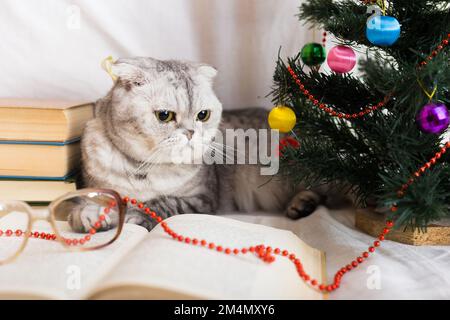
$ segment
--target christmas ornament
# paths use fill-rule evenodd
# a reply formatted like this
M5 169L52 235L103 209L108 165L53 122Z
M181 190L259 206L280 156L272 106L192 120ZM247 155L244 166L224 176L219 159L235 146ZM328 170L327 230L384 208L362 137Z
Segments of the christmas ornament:
M290 148L297 149L300 147L300 144L298 140L292 137L288 136L285 137L281 139L279 144L278 151L279 155L282 155L286 148Z
M295 149L299 148L300 146L300 144L298 140L290 136L289 136L282 138L280 141L280 145L282 148L290 146L291 147Z
M445 131L448 127L450 123L450 117L449 112L446 106L442 103L436 103L430 102L421 109L418 113L416 118L416 122L420 130L425 133L436 134L440 134Z
M328 55L327 62L331 70L337 73L346 73L352 70L356 64L356 55L352 48L343 45L334 46L330 51Z
M367 20L366 27L366 35L368 39L372 44L380 46L390 46L394 44L398 39L400 35L400 24L396 18L389 16L380 16L376 15L371 17Z
M290 132L294 127L296 123L296 116L294 112L291 108L285 106L279 105L270 111L268 118L268 122L270 127L275 130L279 130L280 132L285 133Z
M323 45L322 45L318 43L309 43L304 46L301 51L301 58L304 63L309 66L316 66L321 64L325 61L326 57L326 51Z

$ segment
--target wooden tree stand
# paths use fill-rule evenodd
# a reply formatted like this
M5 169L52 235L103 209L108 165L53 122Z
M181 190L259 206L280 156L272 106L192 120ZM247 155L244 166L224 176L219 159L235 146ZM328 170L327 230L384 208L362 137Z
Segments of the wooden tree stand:
M409 228L405 231L402 229L393 229L387 234L386 239L406 244L419 246L420 245L450 245L450 225L442 225L432 224L427 228L427 232L425 234L419 230L412 230ZM382 229L385 227L386 215L369 209L361 209L356 211L355 222L355 226L360 230L370 235L377 237Z

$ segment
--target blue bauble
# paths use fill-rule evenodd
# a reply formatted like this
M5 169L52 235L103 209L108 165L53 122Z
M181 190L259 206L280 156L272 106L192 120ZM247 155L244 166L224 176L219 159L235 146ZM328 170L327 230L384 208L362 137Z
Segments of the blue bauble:
M395 43L398 39L400 35L400 24L396 18L389 16L374 16L369 18L366 25L366 35L368 39L372 44L380 46L389 46Z

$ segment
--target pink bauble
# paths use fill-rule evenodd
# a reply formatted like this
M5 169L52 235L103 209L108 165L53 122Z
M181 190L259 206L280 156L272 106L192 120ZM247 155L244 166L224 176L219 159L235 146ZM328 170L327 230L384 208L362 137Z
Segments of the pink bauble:
M337 73L346 73L352 70L356 64L356 55L352 48L343 45L339 45L334 47L329 51L328 55L327 62L331 70Z

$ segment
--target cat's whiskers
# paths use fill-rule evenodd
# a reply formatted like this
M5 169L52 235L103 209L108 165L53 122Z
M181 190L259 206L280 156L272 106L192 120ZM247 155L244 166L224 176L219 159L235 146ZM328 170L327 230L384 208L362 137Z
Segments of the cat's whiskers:
M151 171L155 166L159 164L159 160L161 160L162 156L162 154L158 152L157 152L150 157L137 168L135 170L133 173L135 174L139 174L139 172L144 171L147 173Z
M131 170L124 168L126 170L124 170L128 181L131 187L131 188L136 189L135 178L144 165L144 163L143 163L137 168L135 168ZM156 157L157 154L153 154L145 161L150 161L150 159Z
M226 149L225 152L227 156L229 156L228 152L228 151L232 151L232 157L234 157L238 155L244 156L245 158L245 152L243 152L231 146L221 143L215 142L217 141L212 141L211 144L213 146L217 149L217 148L221 148L222 152L223 153L224 153L223 149L225 148ZM232 159L229 157L228 157L228 159Z
M159 151L163 150L161 146L156 146L150 156L144 160L140 162L140 165L132 171L132 174L136 174L147 166L153 163L153 160L155 160L155 158L159 158L160 154L161 155Z
M159 162L163 156L162 151L166 150L175 145L178 139L174 138L169 138L160 142L159 145L154 148L152 154L148 158L141 162L139 166L127 174L130 176L132 175L135 176L140 173L139 172L143 171L147 174L157 166L162 163Z
M161 153L159 152L173 146L177 140L178 139L172 138L167 138L159 143L152 151L151 155L146 159L142 161L139 167L135 169L134 174L143 169L149 170L147 166L158 163L154 160L160 160Z
M225 144L216 142L217 141L212 141L211 144L215 146L220 148L224 148L231 151L236 152L238 154L244 155L246 154L233 147Z
M219 146L222 146L228 149L231 149L235 151L239 151L237 149L233 147L226 144L220 143L216 141L211 141L211 145L212 144Z
M214 152L217 152L219 156L222 156L222 160L224 156L226 160L229 160L234 161L234 154L232 158L228 153L224 153L223 150L222 150L215 146L210 144L204 144L204 146L206 146L208 150L210 150Z

